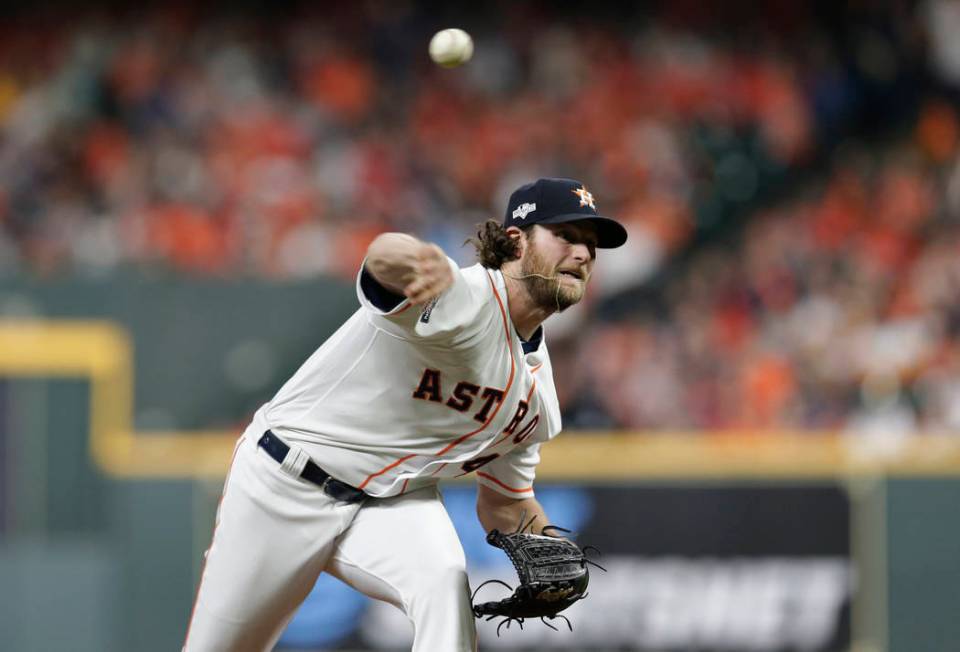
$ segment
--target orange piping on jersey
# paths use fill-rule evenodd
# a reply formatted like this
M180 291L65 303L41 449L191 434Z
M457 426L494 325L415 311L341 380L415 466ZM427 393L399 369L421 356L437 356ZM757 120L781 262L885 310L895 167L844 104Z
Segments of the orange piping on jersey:
M541 363L537 365L530 370L531 373L536 373L543 365L543 363Z
M362 490L373 478L383 474L384 473L401 464L411 458L415 457L415 454L410 454L399 459L388 465L382 469L368 476L358 488Z
M534 487L518 488L511 487L489 474L481 471L477 471L477 475L482 477L509 491L516 493L532 492Z
M408 478L406 479L405 479L403 484L399 495L403 495L405 492L407 488L409 482L409 478Z
M504 390L504 399L508 395L514 379L515 373L515 367L509 327L504 306L499 294L488 271L488 279L499 306L503 320L505 329L505 335L511 362L511 369L506 388ZM449 444L434 455L442 455L454 447L485 429L495 417L503 405L506 400L502 400L496 407L483 425L473 431L462 436Z
M430 473L431 476L435 475L449 464L445 463L442 463L444 464L439 465L434 471Z
M241 435L235 446L224 484L224 488L219 499L217 507L214 527L211 539L210 547L204 557L200 574L201 576L196 591L194 602L188 622L188 628L185 635L184 646L184 650L189 639L190 631L197 606L200 591L203 581L207 562L213 543L220 520L220 509L226 492L230 477L239 447L244 442L244 435Z
M510 433L505 433L500 439L495 442L490 446L491 448L497 445L514 434L512 430ZM535 380L526 398L527 405L529 405L531 397L533 393L536 386L536 382Z
M401 314L415 304L411 303L408 303L405 307L398 311L394 313L387 313L386 316L395 316Z
M489 272L486 273L495 297L498 303L504 324L505 334L511 362L511 369L507 385L504 391L504 399L508 394L515 376L515 365L508 321L503 303L491 277ZM478 428L460 437L433 455L440 456L464 441L485 429L498 413L505 401L501 401L492 412L486 421ZM399 459L380 470L371 474L357 487L362 490L374 478L379 476L402 463L416 456L412 454Z

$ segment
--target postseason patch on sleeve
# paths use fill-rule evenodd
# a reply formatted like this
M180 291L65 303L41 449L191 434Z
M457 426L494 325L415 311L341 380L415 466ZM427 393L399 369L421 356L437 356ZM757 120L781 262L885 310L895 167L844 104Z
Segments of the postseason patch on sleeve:
M423 310L419 319L420 322L425 324L429 322L432 312L438 301L440 297L434 297L425 305Z

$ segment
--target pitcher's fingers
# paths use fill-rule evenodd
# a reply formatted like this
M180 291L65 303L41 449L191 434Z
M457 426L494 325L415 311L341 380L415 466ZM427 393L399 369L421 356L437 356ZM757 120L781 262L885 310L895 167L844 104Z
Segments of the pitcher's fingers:
M428 294L430 289L430 284L429 279L421 278L414 281L407 286L404 291L405 296L412 302L417 303L423 300L423 295Z
M444 272L443 266L447 265L446 261L441 262L434 259L420 259L415 264L414 269L418 276L433 276L431 277L441 276Z

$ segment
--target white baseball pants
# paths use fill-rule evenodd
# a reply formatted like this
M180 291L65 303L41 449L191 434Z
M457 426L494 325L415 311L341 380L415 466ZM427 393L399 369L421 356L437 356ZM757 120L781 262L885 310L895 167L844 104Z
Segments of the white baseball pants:
M183 652L257 652L271 650L297 608L308 595L321 571L330 573L366 595L391 603L403 610L414 626L413 652L475 652L476 634L462 547L435 487L398 497L348 504L329 498L319 487L286 471L256 445L251 429L238 443L218 511L212 544L207 554Z

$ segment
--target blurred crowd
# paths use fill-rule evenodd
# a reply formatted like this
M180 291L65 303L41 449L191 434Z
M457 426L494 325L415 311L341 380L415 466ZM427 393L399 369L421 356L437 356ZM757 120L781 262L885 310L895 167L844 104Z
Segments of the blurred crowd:
M960 52L954 43L960 10L948 0L839 9L834 3L658 3L616 11L536 3L502 3L483 15L446 16L409 2L370 2L226 13L176 3L125 14L103 8L62 16L53 12L13 13L0 22L0 274L44 277L110 274L133 268L207 277L353 278L368 242L381 230L410 231L438 243L465 264L473 254L461 245L477 221L498 216L512 187L537 176L569 176L585 180L605 212L628 223L629 245L604 255L591 305L552 335L567 424L589 428L845 428L860 431L960 430L960 170L957 163L956 85L960 82ZM434 30L456 23L476 38L476 57L461 69L442 70L426 58L426 43ZM640 286L654 287L657 299L609 317L602 305Z
M683 270L666 280L661 301L618 322L592 326L589 346L565 349L562 373L581 382L565 386L568 420L582 425L685 429L835 429L894 436L917 432L960 432L960 161L957 157L958 121L954 106L936 100L925 107L911 137L873 150L854 148L839 150L829 172L790 198L752 216L743 232L729 242L713 243L697 252Z
M476 56L461 70L444 70L428 61L425 45L437 19L418 4L365 2L318 8L292 7L265 13L216 14L176 4L127 16L93 10L66 18L42 14L8 18L0 27L0 269L46 276L105 273L129 265L224 276L249 275L280 279L332 274L351 279L367 242L384 228L411 231L439 242L453 255L469 259L461 245L476 222L499 214L512 187L539 175L584 178L605 211L630 222L634 233L631 256L622 256L606 287L635 282L686 243L702 218L716 220L725 203L743 203L755 196L766 171L788 168L810 153L814 140L813 113L799 61L784 57L777 41L742 46L696 30L661 22L599 20L588 12L568 17L537 3L504 4L492 25L475 19ZM740 134L751 134L749 156L732 148Z

